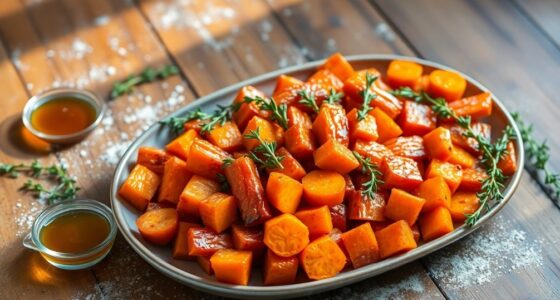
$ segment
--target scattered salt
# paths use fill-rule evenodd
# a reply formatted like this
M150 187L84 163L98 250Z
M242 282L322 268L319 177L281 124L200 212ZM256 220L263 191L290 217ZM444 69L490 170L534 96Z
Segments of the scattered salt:
M331 53L336 51L337 50L336 46L336 42L333 38L329 38L327 41L326 45L327 51L329 51Z
M77 59L81 59L85 57L85 55L86 55L92 52L92 47L88 44L82 40L78 38L76 38L72 43L72 47L73 53L72 57Z
M270 37L269 35L273 28L271 21L265 20L261 22L260 23L258 27L259 33L260 31L261 40L266 42L267 41L271 38Z
M82 157L86 157L87 155L87 151L83 150L80 150L79 154L81 158Z
M101 159L110 165L116 165L124 154L129 145L129 142L116 143L110 142L109 142L106 149L105 150L102 154Z
M101 26L107 24L109 22L110 18L108 15L103 15L96 17L94 20L94 25L99 26Z
M46 204L44 201L31 200L28 202L22 203L22 199L18 199L16 203L14 212L15 220L14 220L17 225L18 229L16 233L16 237L21 237L29 232L36 217L44 208Z
M11 54L11 58L12 62L18 70L24 71L28 69L29 67L25 64L21 62L20 58L21 54L21 50L18 48L17 48L13 50Z
M395 39L395 34L391 28L386 24L388 23L380 22L382 23L378 23L375 27L375 33L385 41L389 42L393 42Z
M33 83L27 83L26 86L27 90L32 90L34 86Z

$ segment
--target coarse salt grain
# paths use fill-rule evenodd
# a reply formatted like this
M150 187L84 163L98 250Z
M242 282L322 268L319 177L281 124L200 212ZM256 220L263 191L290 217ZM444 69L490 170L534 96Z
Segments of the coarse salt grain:
M130 143L129 142L115 143L109 142L106 149L105 150L102 154L100 158L105 162L110 165L116 165L124 154Z

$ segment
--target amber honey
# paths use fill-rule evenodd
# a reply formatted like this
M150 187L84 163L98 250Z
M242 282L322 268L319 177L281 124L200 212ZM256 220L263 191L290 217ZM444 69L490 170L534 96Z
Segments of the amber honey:
M95 107L90 103L84 100L77 98L65 97L50 100L39 106L32 112L30 120L32 125L36 130L49 135L66 135L76 133L85 129L95 122L97 116Z

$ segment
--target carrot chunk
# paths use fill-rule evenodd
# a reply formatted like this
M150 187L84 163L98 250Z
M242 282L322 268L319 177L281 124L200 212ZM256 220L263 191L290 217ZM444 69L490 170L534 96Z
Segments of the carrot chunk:
M147 211L136 220L136 224L141 235L148 242L158 245L167 245L176 235L179 224L179 218L175 208L161 208Z
M346 256L336 242L327 236L325 236L315 240L307 245L300 255L301 264L308 277L313 280L323 279L332 277L338 274L343 269L346 264Z
M331 215L328 206L322 206L317 208L306 209L300 210L294 214L296 217L306 225L309 231L309 236L317 236L330 233L333 229L333 225Z
M373 199L364 194L360 191L353 191L350 195L348 201L348 220L369 221L384 221L385 217L384 213L385 211L386 203L384 195L380 193L376 193Z
M277 172L271 172L266 186L267 197L271 205L283 213L294 213L298 208L303 192L302 184L293 178Z
M175 259L188 260L194 260L195 257L188 255L188 230L191 228L198 228L202 227L198 224L185 222L180 222L178 231L174 241L172 253L172 257Z
M486 171L482 168L475 166L473 168L463 169L462 172L462 177L461 182L459 188L461 190L473 192L479 192L482 187L482 183L487 177Z
M280 75L277 80L277 84L272 97L277 104L284 103L291 105L297 105L300 98L299 92L303 89L305 84L300 80L296 78L290 76L284 75Z
M422 183L422 177L419 170L417 162L410 158L394 156L386 156L383 162L381 169L384 175L384 186L386 189L395 188L406 190L412 190L420 184Z
M196 138L201 138L195 129L190 129L185 132L168 144L166 145L165 150L170 153L186 161L189 155L191 146Z
M396 122L392 119L384 112L380 109L376 107L370 114L374 116L377 125L377 129L379 137L377 141L380 143L383 143L388 140L402 135L402 130Z
M276 151L277 156L282 157L281 164L282 168L267 169L268 172L275 172L284 174L294 179L299 180L305 176L306 172L302 165L294 158L286 148L282 147Z
M427 91L429 84L429 75L422 75L416 82L413 88L414 91L419 92L423 91Z
M502 171L504 175L509 176L513 175L517 169L516 155L515 148L513 142L509 142L507 145L507 149L506 153L500 160L498 164L498 169L499 167Z
M379 259L379 248L374 233L370 224L369 223L365 223L344 233L341 236L344 246L350 257L350 259L354 268L358 268L375 262Z
M400 220L378 231L375 231L375 235L378 243L379 248L380 258L383 259L411 250L417 247L412 230L406 221Z
M443 127L439 127L426 134L423 138L425 148L428 155L433 159L437 159L441 160L446 161L451 157L453 145L452 146L451 134L449 130Z
M200 215L199 208L201 201L220 190L220 186L217 182L198 175L193 175L187 183L180 196L179 201L177 205L177 209L180 214L198 217Z
M337 76L340 80L344 81L354 73L353 67L349 64L347 60L339 53L335 53L328 58L325 62L322 67L330 71Z
M172 157L165 163L163 176L162 177L161 185L158 197L158 202L165 202L170 203L175 205L179 202L179 198L184 188L192 175L187 168L187 164L183 161L176 157Z
M298 269L298 260L297 256L287 257L282 257L275 254L272 251L268 250L266 254L265 260L264 271L264 285L284 285L294 283L295 281Z
M399 118L399 124L404 136L417 135L422 136L426 134L432 130L436 128L437 120L436 116L432 110L430 106L412 101L404 100L403 110Z
M287 111L288 123L288 127L297 126L299 126L310 129L312 128L312 123L311 119L307 113L294 106L290 106Z
M209 275L213 275L214 273L214 272L211 265L210 258L211 257L200 256L196 256L196 259L198 264L204 271L206 273Z
M315 95L317 99L317 91L320 95L324 95L323 99L318 99L320 104L326 97L331 89L335 91L339 91L342 89L343 83L334 73L327 69L320 69L310 76L306 82L307 87L312 90L317 90ZM318 89L322 89L324 91L319 92Z
M232 122L226 122L223 124L217 124L206 136L207 140L216 146L225 151L235 151L241 149L243 146L242 140L243 141L241 133L238 128L236 124Z
M369 141L376 141L379 136L377 130L377 124L375 118L371 115L367 114L363 120L358 120L358 111L355 107L347 114L349 129L349 136L351 141L355 141L357 139L361 139Z
M302 179L303 189L303 197L308 204L315 206L320 206L325 205L330 206L339 204L343 202L345 191L345 186L346 184L343 176L336 172L325 170L314 170L309 173Z
M422 236L424 241L427 242L442 236L453 231L454 230L453 223L450 212L447 208L443 207L438 207L433 210L423 215L419 220L419 225L421 230Z
M411 158L417 161L421 161L426 158L426 153L422 137L418 136L410 136L404 137L402 136L386 141L384 145L393 152L394 155Z
M469 168L473 167L476 162L476 160L470 153L458 146L453 146L452 149L451 155L448 160L448 162L459 165L463 168Z
M333 139L346 146L349 144L348 127L348 121L344 109L339 105L324 104L322 105L318 114L313 123L312 128L314 135L317 139L318 143L322 145L329 140Z
M264 242L270 250L274 252L277 255L284 257L290 257L298 254L306 247L309 242L309 231L305 224L291 214L283 214L265 222L264 229Z
M472 118L480 118L490 116L492 112L492 96L488 91L483 93L468 97L449 103L449 107L454 111L457 116L469 116Z
M376 142L371 141L357 140L354 145L353 151L354 150L363 157L368 158L371 162L379 167L382 163L385 157L393 155L393 152L384 145Z
M451 133L452 142L466 150L473 155L477 156L481 153L478 149L478 142L473 138L468 138L464 136L465 130L457 124L452 126L447 126ZM474 133L478 135L482 135L486 140L491 140L491 127L489 124L477 122L473 122L471 125Z
M138 210L144 211L146 207L155 194L161 182L160 177L155 173L144 166L138 164L133 169L125 181L120 188L118 194Z
M203 256L208 257L212 255L217 251L221 249L226 249L233 248L233 244L232 239L230 234L226 233L215 233L212 229L206 228L189 228L187 236L188 242L188 251L189 255L194 256Z
M303 160L310 158L316 148L315 140L311 129L301 126L291 126L285 133L285 147L292 155L298 159Z
M261 91L252 86L245 86L240 89L233 103L242 103L239 107L239 109L233 112L232 117L235 122L240 130L244 130L249 121L255 116L259 116L263 118L268 118L268 112L260 110L260 109L256 103L243 103L246 96L250 98L261 97L265 98L265 94Z
M162 150L156 148L143 146L139 148L137 158L137 163L146 167L152 171L160 175L163 174L164 166L165 162L172 156Z
M456 191L459 186L461 182L462 176L462 170L461 166L435 159L430 162L426 171L426 178L432 178L438 176L442 176L447 183L452 194Z
M222 249L214 253L210 259L211 265L214 272L215 276L218 281L228 283L240 285L246 285L249 283L252 260L252 252L227 249Z
M442 206L448 208L450 207L451 199L451 193L449 188L444 178L440 176L436 176L428 179L423 182L418 188L418 195L426 201L423 207L422 212L427 212L432 210L437 207Z
M434 98L441 97L445 98L446 101L451 102L460 99L463 95L466 89L467 84L465 79L457 73L452 71L442 70L435 70L430 73L429 78L429 84L427 92Z
M417 81L422 75L423 70L422 66L416 63L410 61L394 60L389 64L387 71L387 81L390 86L394 88L407 87L413 88Z
M346 231L347 227L347 212L346 205L342 203L341 204L330 206L329 209L331 215L331 219L333 224L333 227L338 229L341 231Z
M191 172L214 180L218 174L223 174L222 166L225 159L231 157L228 153L208 142L201 139L196 139L192 145L189 154L189 158L187 161L187 169Z
M457 222L464 222L467 214L471 214L475 212L480 206L479 199L475 193L471 192L457 192L452 196L451 200L450 209L449 209L453 220Z
M390 195L389 199L385 208L385 216L390 219L395 221L402 220L406 221L411 227L415 223L426 201L425 199L415 196L406 192L402 190L393 188Z
M335 171L341 174L346 174L355 169L359 167L359 163L350 150L345 146L334 140L329 140L316 150L313 155L314 157L314 161L316 166L322 169Z
M259 263L260 259L262 259L266 246L264 243L264 231L262 227L246 227L238 225L233 225L232 228L233 243L236 250L253 251L253 259L255 263Z
M237 207L233 196L221 193L215 193L203 200L200 204L199 211L200 209L200 215L204 225L209 228L213 229L215 232L220 233L226 230L233 222L237 220Z

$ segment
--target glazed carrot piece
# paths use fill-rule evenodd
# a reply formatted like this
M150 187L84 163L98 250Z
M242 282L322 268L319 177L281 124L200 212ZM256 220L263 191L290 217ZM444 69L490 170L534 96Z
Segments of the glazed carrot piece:
M478 149L478 142L474 139L465 137L464 134L465 130L457 124L452 126L447 126L451 133L452 142L466 150L474 156L477 156L481 153ZM489 124L477 122L472 122L471 126L475 134L482 135L486 140L491 140L491 127Z
M253 252L253 258L254 262L258 264L264 253L266 249L266 245L264 243L264 231L262 227L246 227L238 225L232 225L232 231L233 243L236 250L240 250L249 251Z
M376 121L378 134L379 137L377 141L380 143L383 143L388 140L402 135L402 130L396 122L392 119L384 112L380 109L376 107L370 114L373 115Z
M191 146L193 144L194 140L200 138L200 137L197 131L193 129L190 129L185 132L168 144L166 145L165 150L170 153L186 161L189 155Z
M178 214L174 208L164 208L147 211L136 220L136 224L141 235L145 240L153 244L160 245L167 245L176 235L179 224L179 218Z
M224 159L232 157L228 153L208 142L201 139L197 139L192 144L186 166L188 170L192 173L212 179L215 179L217 175L223 173L222 167Z
M430 73L429 78L429 83L427 91L433 98L442 97L447 101L450 102L460 99L463 95L466 89L467 84L465 79L457 73L452 71L442 70L435 70Z
M422 212L428 212L438 207L442 206L448 208L450 207L451 199L451 193L447 184L444 178L440 176L436 176L428 179L423 182L418 188L418 195L426 201L423 207Z
M312 122L310 116L305 112L294 106L290 106L287 111L288 122L288 126L291 127L295 126L299 126L310 129L312 128Z
M221 249L229 249L233 248L233 244L232 239L230 234L226 233L219 233L219 234L208 228L189 228L187 236L187 246L189 255L194 256L201 256L208 257L212 255L217 251Z
M457 116L470 116L474 119L479 118L490 116L492 112L492 96L488 91L483 93L468 97L449 103L449 107L454 111Z
M154 172L148 169L147 167L137 164L133 169L125 181L120 188L118 194L130 204L137 209L141 211L145 211L146 207L155 194L161 182L160 177Z
M339 53L335 53L328 58L322 66L322 68L326 69L330 71L337 76L340 80L344 81L353 75L354 71L353 67L349 64L347 60Z
M306 172L302 165L294 158L286 148L282 147L276 151L277 156L282 157L281 164L282 168L267 169L268 172L275 172L284 174L294 179L299 180L305 176Z
M360 139L370 141L376 141L379 136L377 132L377 124L375 118L371 115L367 114L363 120L358 120L358 109L354 108L347 114L349 129L349 136L351 141L355 141L356 139Z
M265 197L265 192L256 166L250 158L246 157L241 157L234 160L229 166L225 168L225 175L230 186L232 193L237 200L237 204L239 208L244 225L249 226L261 224L272 216L271 212Z
M233 196L221 193L215 193L201 201L199 208L201 218L205 226L214 230L215 232L220 233L226 230L233 222L237 220L237 207Z
M291 106L291 104L297 104L297 101L299 101L300 97L298 93L304 88L304 82L296 78L290 76L284 75L280 75L277 80L277 83L272 97L277 104L285 103Z
M478 192L481 190L483 181L487 176L486 172L483 168L476 166L472 167L474 168L462 169L462 175L461 182L459 188L461 190L473 192Z
M246 96L250 98L261 97L265 98L265 94L261 91L252 86L245 86L240 89L233 103L242 103L237 111L233 112L232 117L235 122L240 130L244 130L248 122L255 116L259 116L263 118L268 118L268 112L260 110L260 109L256 103L243 103Z
M390 195L389 199L385 208L385 216L393 221L404 220L411 226L416 223L416 221L426 201L424 198L417 197L402 190L393 188Z
M274 92L272 93L276 93L280 91L296 87L301 87L304 83L300 80L294 77L283 74L279 76L278 76Z
M399 117L399 125L403 132L403 135L406 136L417 135L422 136L426 134L432 130L436 128L437 120L436 116L432 110L430 106L414 102L415 101L404 100L403 109L401 114Z
M302 126L291 126L285 133L285 146L288 151L297 159L304 160L310 158L313 154L316 148L315 140L311 129L306 128Z
M206 273L209 275L213 275L214 273L214 272L211 265L210 258L211 257L200 256L196 256L196 259L198 264L204 271Z
M359 167L359 162L350 150L345 146L336 141L331 139L329 140L316 150L313 154L315 165L321 169L335 171L341 174L346 174Z
M290 214L283 214L266 221L264 227L264 242L269 249L277 255L284 257L290 257L298 254L306 247L309 242L309 230L302 221Z
M179 201L177 208L178 212L181 214L198 217L200 215L199 208L201 201L220 190L220 186L217 182L198 175L193 175L187 183L180 196Z
M387 141L383 144L392 151L394 155L398 156L407 157L413 159L417 161L422 161L427 157L422 137L418 136L408 136L406 137L402 136Z
M162 203L165 202L176 205L179 201L181 193L192 175L187 168L187 164L183 161L176 157L172 157L165 163L164 167L164 171L161 182L161 186L159 192L158 198L158 202Z
M419 92L423 91L427 91L429 84L429 75L423 75L418 79L413 87L412 87L414 91Z
M238 128L236 124L228 121L223 124L224 125L218 124L206 135L207 140L216 146L225 151L232 152L241 149L243 146L243 139L241 133Z
M463 168L469 168L473 167L476 162L476 160L470 153L458 146L453 145L455 146L452 147L451 155L448 160L450 163L459 165Z
M322 88L324 91L326 97L331 89L335 91L341 91L343 85L343 81L342 81L333 73L327 69L320 69L310 76L306 82L306 85L313 90L313 86L317 86L317 89ZM320 99L319 104L325 99Z
M309 173L302 179L303 189L303 197L308 204L315 206L320 206L324 205L331 206L342 203L344 197L346 184L343 176L336 172L325 170L314 170Z
M273 130L276 142L278 147L283 146L285 141L285 130L279 125L275 123L272 123Z
M298 211L294 215L307 226L310 236L318 236L330 233L333 229L333 225L331 215L328 206L322 206L317 208L303 209Z
M439 127L426 134L423 138L425 148L428 155L433 159L437 159L447 161L451 156L453 145L452 146L451 134L449 130L443 127Z
M334 228L338 229L341 231L346 231L347 227L347 212L346 205L342 203L341 204L330 206L329 209L331 216L332 223Z
M426 171L426 178L432 178L438 176L442 176L447 183L452 194L456 191L459 186L461 182L462 176L462 170L461 166L435 159L430 162Z
M479 199L475 193L471 192L463 192L459 191L452 196L449 210L453 221L460 222L464 222L467 214L471 214L475 212L480 206Z
M348 220L367 221L384 221L385 217L384 213L385 211L386 203L384 195L381 193L376 193L373 199L365 195L360 191L353 191L350 195L348 201Z
M433 210L425 214L423 214L419 220L419 226L421 230L422 236L424 241L427 242L442 236L453 231L454 230L453 223L450 212L447 208L443 207L438 207Z
M394 156L386 156L383 161L381 168L384 175L383 179L385 188L388 189L393 188L397 188L410 191L422 183L423 179L419 170L417 162L410 158Z
M175 259L188 260L194 260L195 257L188 255L188 230L191 228L198 228L202 227L198 224L194 223L183 222L179 222L179 228L175 237L172 253L172 257Z
M325 236L315 240L307 245L300 255L301 264L308 277L313 280L318 280L332 277L338 274L343 269L346 264L346 256L336 242L327 236Z
M365 223L344 233L341 236L344 246L349 255L351 261L354 268L358 268L375 262L379 260L379 248L374 233L370 224L369 223Z
M379 248L380 258L383 259L412 250L417 247L412 230L406 221L400 220L380 230L374 232L378 243Z
M246 285L249 283L252 260L252 252L227 249L220 249L210 259L211 265L214 272L215 276L218 281L228 283L240 285Z
M252 131L259 130L259 134L262 139L266 142L277 142L276 128L274 127L272 123L260 117L254 116L248 123L243 133L243 144L246 150L251 151L260 144L258 140L245 137L247 135Z
M317 142L322 145L329 140L333 139L346 146L349 144L348 127L348 122L344 108L338 105L326 104L322 105L318 114L313 123L312 128L314 136L317 138Z
M207 121L205 120L193 120L186 122L184 125L184 131L186 132L192 130L193 130L198 134L200 134L201 128Z
M347 264L351 262L350 259L350 257L348 253L345 248L342 238L342 234L344 233L337 228L333 228L333 229L327 236L333 240L340 248L346 257L347 261Z
M137 158L137 163L146 167L152 171L160 175L163 174L164 165L167 160L172 156L162 150L156 148L143 146L139 148Z
M498 164L498 169L499 167L502 171L504 175L509 176L513 175L517 169L516 155L515 148L513 142L509 142L507 145L507 149L506 153L500 160Z
M376 142L371 141L357 140L354 144L353 152L354 150L363 157L368 159L374 164L380 167L385 157L393 155L393 152L385 146Z
M266 187L267 198L271 205L283 213L294 213L298 208L303 192L302 184L298 181L286 175L276 172L271 172L268 179Z
M264 285L284 285L294 283L295 281L298 269L298 260L297 256L289 257L282 257L275 254L272 251L268 250L265 257L264 272Z
M422 66L416 63L409 61L393 60L389 65L387 72L387 81L390 86L394 88L407 87L413 88L416 83L420 78L422 76L423 70Z

